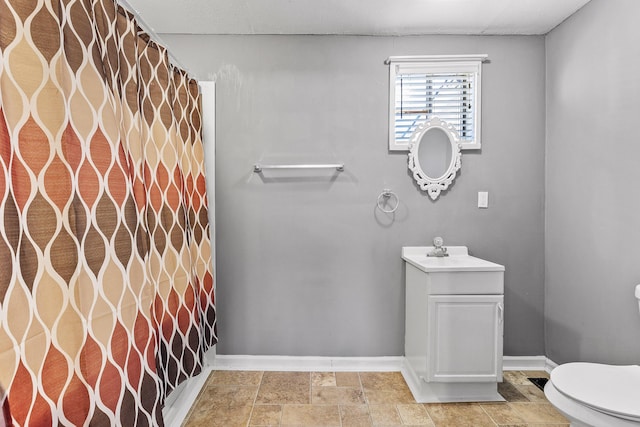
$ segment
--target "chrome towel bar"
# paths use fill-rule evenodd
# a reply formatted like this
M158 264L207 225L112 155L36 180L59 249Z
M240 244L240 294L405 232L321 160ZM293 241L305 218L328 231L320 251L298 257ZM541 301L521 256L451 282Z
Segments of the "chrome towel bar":
M314 169L331 168L335 168L339 172L344 171L344 164L283 164L277 165L255 164L253 170L255 173L259 173L263 171L263 169Z

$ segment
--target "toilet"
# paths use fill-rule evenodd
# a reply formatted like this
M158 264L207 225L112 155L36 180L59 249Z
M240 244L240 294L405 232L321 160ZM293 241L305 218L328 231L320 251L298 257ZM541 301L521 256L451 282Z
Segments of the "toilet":
M550 378L545 387L544 392L549 402L557 408L571 423L571 427L613 427L640 426L640 365L621 366L579 362L558 365L551 373ZM635 295L640 305L640 285L637 285Z

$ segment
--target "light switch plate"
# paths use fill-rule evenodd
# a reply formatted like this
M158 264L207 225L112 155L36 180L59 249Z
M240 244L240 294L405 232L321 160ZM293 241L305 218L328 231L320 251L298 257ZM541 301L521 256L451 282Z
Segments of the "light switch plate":
M488 208L488 192L480 191L482 192L478 192L478 208Z

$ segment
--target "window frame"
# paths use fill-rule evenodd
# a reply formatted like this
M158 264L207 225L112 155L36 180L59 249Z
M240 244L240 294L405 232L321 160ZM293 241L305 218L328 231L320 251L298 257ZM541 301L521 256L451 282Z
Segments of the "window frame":
M391 56L385 62L389 67L389 151L409 151L410 142L397 142L395 138L395 126L396 75L401 74L458 73L466 73L473 74L475 83L471 89L473 93L473 138L472 142L461 141L460 146L462 150L481 149L481 86L482 62L487 61L488 55L484 54L474 55L432 55L410 56Z

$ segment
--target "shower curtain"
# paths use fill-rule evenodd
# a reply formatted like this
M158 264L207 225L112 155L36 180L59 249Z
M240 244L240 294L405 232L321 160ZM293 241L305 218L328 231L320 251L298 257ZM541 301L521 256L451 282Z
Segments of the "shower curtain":
M201 126L200 99L197 82L170 64L166 50L141 31L132 15L111 0L0 0L0 405L10 410L13 425L44 426L163 425L161 409L166 396L182 381L201 372L203 352L216 342L213 284Z

